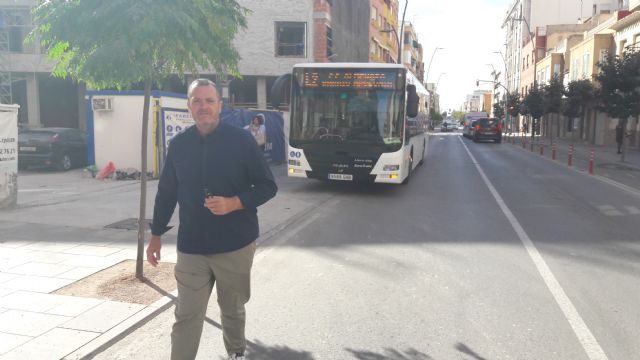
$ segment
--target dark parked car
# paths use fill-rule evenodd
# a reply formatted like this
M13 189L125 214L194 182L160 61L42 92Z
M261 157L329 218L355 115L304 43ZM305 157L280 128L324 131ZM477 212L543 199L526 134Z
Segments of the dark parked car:
M455 123L451 122L443 122L441 126L441 132L457 131L457 126Z
M472 133L472 137L475 142L482 140L492 140L497 143L501 143L502 133L502 125L500 119L496 118L480 118L475 121L474 127Z
M18 141L18 165L21 170L30 166L43 166L52 167L62 171L68 170L74 167L78 167L86 165L87 161L87 142L85 133L77 129L69 128L38 128L34 129L24 129L19 132Z

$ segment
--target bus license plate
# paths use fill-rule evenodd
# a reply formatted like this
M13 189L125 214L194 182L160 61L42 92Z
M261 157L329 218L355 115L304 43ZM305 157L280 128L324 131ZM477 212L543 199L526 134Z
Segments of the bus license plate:
M329 180L335 180L348 181L352 181L353 179L353 175L349 174L333 174L329 173L328 176Z

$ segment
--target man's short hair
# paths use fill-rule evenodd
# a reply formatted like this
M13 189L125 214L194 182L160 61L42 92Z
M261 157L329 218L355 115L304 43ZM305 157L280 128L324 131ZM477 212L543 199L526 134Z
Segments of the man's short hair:
M205 78L200 78L192 81L189 86L188 89L187 93L188 101L190 101L193 90L198 87L208 86L212 86L215 89L218 100L220 100L220 98L215 82Z

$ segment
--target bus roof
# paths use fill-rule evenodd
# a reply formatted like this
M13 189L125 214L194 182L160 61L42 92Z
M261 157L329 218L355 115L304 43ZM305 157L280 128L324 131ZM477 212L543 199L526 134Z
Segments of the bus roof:
M378 68L401 69L406 69L404 65L400 64L376 63L360 63L350 62L348 63L305 63L295 64L293 68Z

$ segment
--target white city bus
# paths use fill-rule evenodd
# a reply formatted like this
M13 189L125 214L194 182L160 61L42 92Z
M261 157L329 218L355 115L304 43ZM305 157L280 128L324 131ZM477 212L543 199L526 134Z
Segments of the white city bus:
M386 183L406 183L415 167L423 162L428 143L427 130L428 93L416 77L402 65L367 63L321 63L317 64L301 64L294 66L291 84L291 108L288 156L288 176L329 180Z

